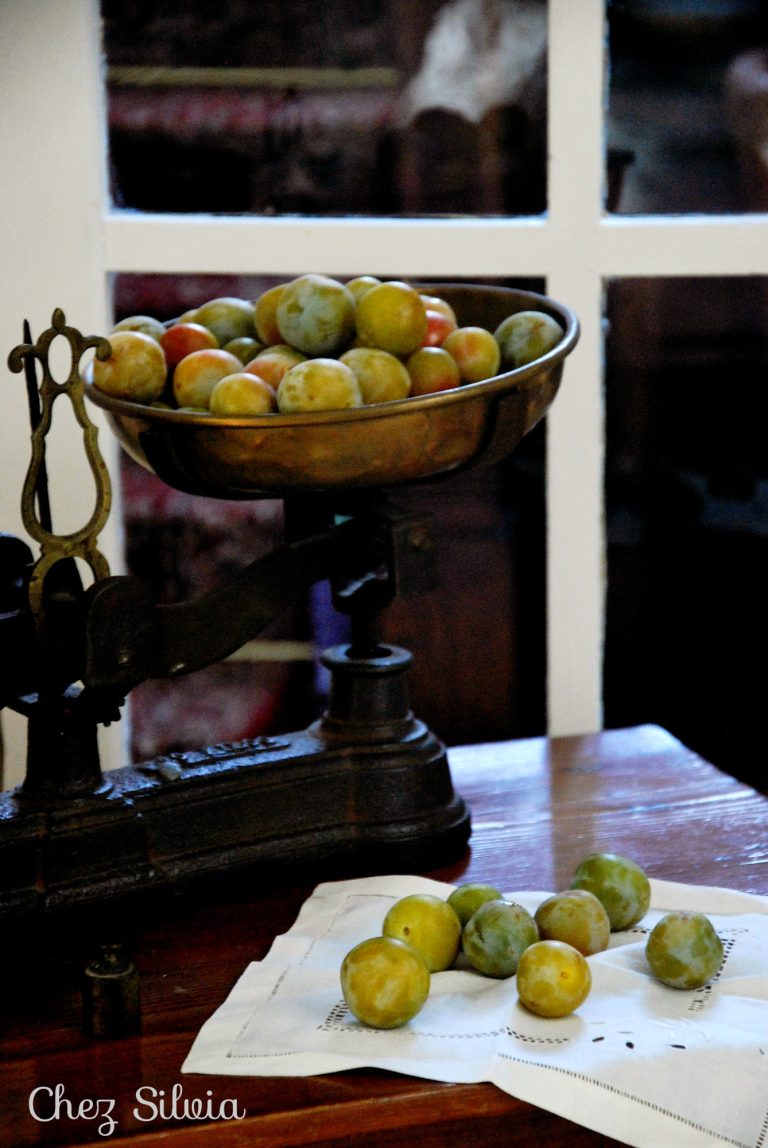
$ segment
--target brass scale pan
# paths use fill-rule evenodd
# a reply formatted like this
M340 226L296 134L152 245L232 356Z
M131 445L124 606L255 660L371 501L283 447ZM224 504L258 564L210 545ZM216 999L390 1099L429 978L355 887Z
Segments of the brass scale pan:
M112 431L131 457L174 487L197 494L226 498L282 498L307 492L390 487L436 479L476 465L493 463L511 453L524 435L545 415L559 388L564 361L579 337L578 320L568 308L545 295L503 287L421 284L419 289L442 297L454 307L461 326L478 325L493 331L506 316L522 310L541 310L555 319L563 329L562 339L551 351L529 364L476 383L465 384L452 390L343 410L254 416L214 417L207 413L154 407L111 397L85 381L88 397L107 412Z

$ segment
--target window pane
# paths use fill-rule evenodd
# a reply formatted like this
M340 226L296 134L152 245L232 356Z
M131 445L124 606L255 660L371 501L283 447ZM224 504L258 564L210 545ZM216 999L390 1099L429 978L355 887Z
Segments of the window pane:
M609 156L624 163L623 187L617 206L607 206L622 213L726 213L768 209L765 144L768 137L768 106L764 97L768 80L768 53L765 49L766 0L617 0L609 6L610 34L610 80L608 134Z
M768 279L674 279L618 281L610 285L606 383L608 584L605 702L606 723L614 727L655 721L721 767L764 789L768 741L764 719L765 653L768 646L768 465L764 429L768 420Z
M321 5L304 0L249 0L214 8L197 0L163 0L154 4L103 0L105 48L109 68L108 103L113 196L117 205L140 210L328 214L531 214L545 209L545 107L546 0L421 0L329 0Z

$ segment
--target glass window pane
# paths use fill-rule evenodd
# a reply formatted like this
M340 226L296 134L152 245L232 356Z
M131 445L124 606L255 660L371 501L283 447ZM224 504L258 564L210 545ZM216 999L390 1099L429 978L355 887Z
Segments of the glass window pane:
M329 0L321 6L306 0L248 0L215 8L196 0L162 0L154 4L105 0L102 5L108 74L108 110L113 196L118 206L150 211L332 214L532 214L545 210L546 104L546 0L386 0Z
M768 140L768 53L765 48L765 31L768 6L762 0L617 0L609 5L610 37L610 73L608 131L609 159L623 163L623 184L618 203L607 207L622 213L729 213L768 209L768 173L765 145Z
M768 465L764 429L768 420L768 279L631 280L611 283L608 296L609 329L606 378L608 582L605 700L606 724L617 727L649 721L664 726L717 765L764 789L768 740L764 721L765 653L768 643Z

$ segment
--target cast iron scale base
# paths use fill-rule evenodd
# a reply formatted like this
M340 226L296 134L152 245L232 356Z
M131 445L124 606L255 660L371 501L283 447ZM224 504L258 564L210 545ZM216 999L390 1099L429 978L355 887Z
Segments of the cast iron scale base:
M344 447L373 409L307 425L306 470L295 485L281 477L256 490L250 477L240 486L227 471L228 444L239 431L251 436L263 419L219 426L167 410L143 423L147 410L88 391L91 398L106 408L119 439L141 462L177 488L224 497L283 497L285 506L286 544L246 568L227 586L179 606L158 606L136 578L111 576L96 543L111 504L109 480L85 406L79 361L89 347L106 357L109 343L96 337L85 339L56 311L51 328L33 345L29 331L8 359L12 371L25 373L32 428L32 459L22 495L23 525L41 549L38 558L14 536L0 534L0 618L4 655L0 676L0 702L28 719L28 772L20 788L0 795L0 916L109 904L158 892L180 892L217 879L299 865L320 873L326 865L358 871L400 871L460 854L470 835L470 813L453 788L444 745L409 710L407 680L411 654L378 641L376 617L396 594L416 594L436 585L435 546L428 518L398 509L375 478L381 460L404 484L505 455L545 412L559 385L562 360L578 338L572 313L542 296L479 288L483 315L490 299L499 315L534 304L550 311L564 326L563 343L545 361L463 389L459 401L482 405L480 418L438 395L390 404L394 420L368 422L364 440L374 448L371 482L342 475L335 490L312 480L313 468L323 467L328 434L342 464L358 465L359 449ZM322 654L331 682L326 714L306 730L177 753L102 774L97 747L97 727L115 720L130 689L150 678L173 677L214 664L238 649L317 581L329 579L336 608L350 615L351 642ZM44 451L54 401L64 395L72 405L96 488L96 508L83 530L64 536L52 533ZM437 462L428 438L432 431L446 410L457 426L476 426L477 445L458 444L460 459ZM47 352L56 336L69 341L73 364L65 383L52 378ZM414 426L424 442L411 463L397 464ZM76 560L93 571L93 584L84 588ZM279 416L267 416L267 436L280 433ZM213 435L213 479L207 458Z

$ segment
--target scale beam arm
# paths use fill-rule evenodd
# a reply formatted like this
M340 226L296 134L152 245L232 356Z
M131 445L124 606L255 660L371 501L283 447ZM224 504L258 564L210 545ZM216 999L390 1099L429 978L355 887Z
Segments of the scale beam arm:
M158 606L142 583L132 577L111 577L94 584L87 594L82 681L89 687L129 690L149 678L170 678L202 669L227 657L255 636L315 583L330 578L338 605L350 613L371 608L371 585L376 586L376 608L381 608L398 593L415 593L436 585L435 554L427 519L423 516L389 511L345 519L309 536L294 540L252 563L222 587L189 602Z

